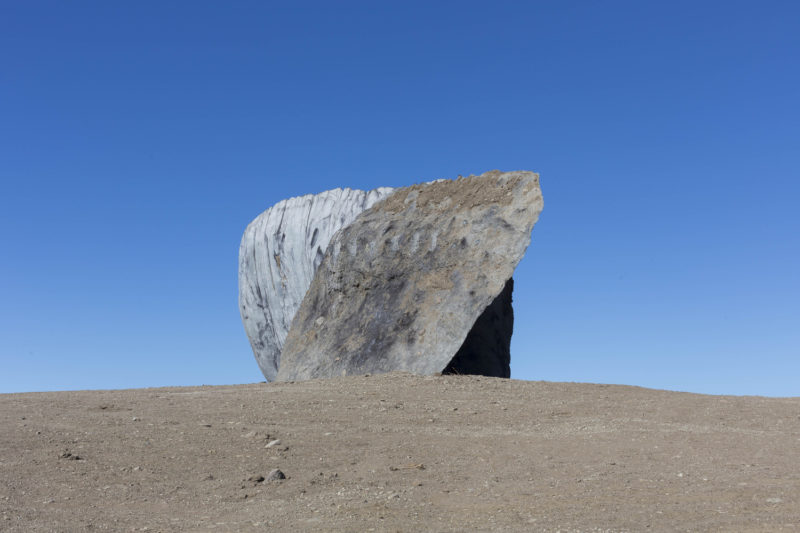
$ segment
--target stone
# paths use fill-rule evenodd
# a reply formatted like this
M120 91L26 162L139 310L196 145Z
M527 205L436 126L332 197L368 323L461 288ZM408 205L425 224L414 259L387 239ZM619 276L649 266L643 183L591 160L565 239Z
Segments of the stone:
M281 350L292 320L323 257L331 237L341 228L353 221L360 213L391 193L393 189L383 188L367 191L340 188L313 195L307 195L284 200L263 212L248 225L243 235L239 251L239 306L244 327L260 369L268 381L274 380L279 366Z
M275 481L287 479L285 475L281 470L277 469L273 469L268 473L266 477L266 481Z
M333 237L291 325L284 344L276 381L290 381L358 374L404 371L419 374L433 374L444 371L508 376L508 345L513 327L513 313L511 309L512 273L530 244L531 232L543 206L538 176L532 172L491 172L478 176L432 182L399 189L365 211Z
M71 453L72 452L66 451L59 455L60 460L61 459L76 460L82 460L82 457L79 456Z

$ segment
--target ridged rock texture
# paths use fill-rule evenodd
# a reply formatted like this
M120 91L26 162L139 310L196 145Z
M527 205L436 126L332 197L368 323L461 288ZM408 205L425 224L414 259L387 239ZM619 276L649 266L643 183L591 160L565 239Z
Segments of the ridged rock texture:
M362 212L392 192L392 188L380 188L370 191L364 191L345 188L283 200L265 211L249 224L244 233L239 250L239 304L242 320L259 367L267 380L273 381L277 374L282 348L292 320L309 287L332 236L341 228L349 224Z
M511 310L512 274L530 242L531 232L543 206L538 176L532 172L492 172L478 176L433 182L399 189L367 210L334 236L294 319L284 345L277 380L285 381L398 370L427 375L448 370L508 376L508 349L513 321Z

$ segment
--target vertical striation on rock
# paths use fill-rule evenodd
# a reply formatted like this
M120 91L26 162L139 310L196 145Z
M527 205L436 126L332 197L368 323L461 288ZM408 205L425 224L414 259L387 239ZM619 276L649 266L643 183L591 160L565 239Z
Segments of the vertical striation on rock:
M429 375L444 370L507 375L508 350L513 318L511 307L512 274L530 242L531 232L543 206L538 176L532 172L490 172L479 176L433 182L400 189L368 209L334 236L295 317L284 345L277 380L283 381L397 370Z
M278 371L282 347L291 323L333 236L339 229L351 223L359 214L390 194L393 188L380 188L370 191L363 191L344 188L283 200L265 211L249 224L243 235L239 251L239 305L243 324L259 366L268 381L274 380Z

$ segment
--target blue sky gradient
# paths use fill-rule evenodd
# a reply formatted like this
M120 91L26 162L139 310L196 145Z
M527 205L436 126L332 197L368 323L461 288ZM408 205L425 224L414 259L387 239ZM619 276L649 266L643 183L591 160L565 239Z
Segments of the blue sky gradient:
M512 374L513 378L618 383L709 393L800 396L800 98L800 8L796 2L257 2L19 2L0 5L0 392L254 382L262 380L240 322L237 304L237 252L243 228L259 213L283 198L344 186L366 189L497 170L529 169L540 173L546 206L527 255L516 271Z

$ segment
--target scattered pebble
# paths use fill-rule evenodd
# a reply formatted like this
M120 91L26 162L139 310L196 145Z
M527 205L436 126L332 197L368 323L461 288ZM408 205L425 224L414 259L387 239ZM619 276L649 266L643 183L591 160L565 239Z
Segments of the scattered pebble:
M65 451L58 457L62 459L75 460L79 460L83 459L80 456L72 454L71 452Z
M282 480L286 479L286 478L285 474L281 471L282 470L276 469L271 470L266 477L267 482L268 481L273 481Z
M421 470L425 470L425 468L424 464L420 463L418 464L409 464L401 466L390 466L389 469L390 471L407 470L417 469Z

